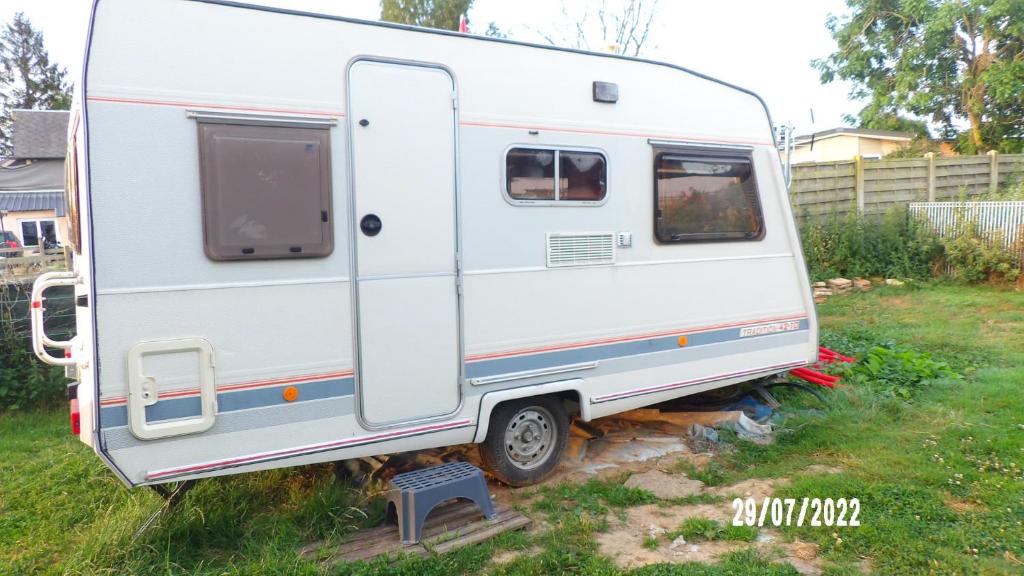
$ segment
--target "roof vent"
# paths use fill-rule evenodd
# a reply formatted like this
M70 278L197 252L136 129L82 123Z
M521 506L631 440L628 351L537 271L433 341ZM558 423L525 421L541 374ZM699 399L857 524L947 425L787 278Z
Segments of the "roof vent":
M547 233L547 267L581 266L609 264L614 264L614 255L615 233Z

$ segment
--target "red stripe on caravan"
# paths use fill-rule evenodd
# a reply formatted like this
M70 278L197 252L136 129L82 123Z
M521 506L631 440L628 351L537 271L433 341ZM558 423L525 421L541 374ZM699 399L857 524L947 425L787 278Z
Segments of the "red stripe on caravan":
M554 351L605 344L625 342L679 334L689 334L716 329L761 324L767 322L786 320L804 319L807 315L790 315L747 321L743 321L680 329L676 329L638 335L599 339L587 341L501 352L489 353L467 356L466 361L474 361L514 356L541 352Z
M560 132L652 138L671 140L691 141L713 143L760 145L773 145L768 141L725 138L712 138L689 135L652 134L639 132L566 127L548 126L475 121L466 120L459 122L461 126L485 127L530 130L542 130Z
M686 334L717 329L760 324L774 321L804 319L807 315L788 315L754 320L750 320L671 330L627 336L598 339L557 345L536 347L509 351L472 355L466 357L466 362L471 362L545 352L556 351L607 344L626 342L671 335ZM312 382L326 379L350 376L354 373L350 370L339 372L315 375L290 377L217 386L217 392L226 392L302 382ZM159 399L198 395L198 389L188 389L163 393L159 394ZM101 406L107 406L123 404L127 401L124 395L101 400Z
M259 107L253 106L190 102L132 98L128 98L97 96L88 96L87 101L120 103L157 106L164 106L188 108L202 108L237 111L246 111L269 112L312 115L336 117L344 117L346 113L339 111L325 111L294 109L273 107Z
M370 436L356 437L337 441L263 453L228 459L209 462L178 468L155 471L146 475L146 480L152 480L177 475L203 471L256 462L262 460L287 456L296 456L304 453L322 451L326 449L343 447L347 445L367 443L386 440L433 431L439 431L471 425L471 420L467 419L448 423L431 425L408 429L394 431Z
M701 378L681 381L649 387L634 389L623 392L596 397L592 399L591 403L600 403L669 390L685 386L762 372L770 370L781 370L793 367L806 365L807 361L795 361L786 363L768 366L749 370L719 374Z
M227 392L288 384L314 382L332 378L340 378L350 376L354 373L349 370L345 371L313 375L277 378L268 380L244 382L220 386L216 388L217 393ZM192 389L178 390L159 394L158 399L164 399L187 396L198 395L200 390ZM126 396L119 396L101 400L101 406L119 405L126 403Z

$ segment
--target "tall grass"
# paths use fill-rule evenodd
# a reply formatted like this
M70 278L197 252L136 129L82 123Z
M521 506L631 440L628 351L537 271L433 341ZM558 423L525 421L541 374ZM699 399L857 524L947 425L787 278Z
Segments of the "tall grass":
M42 364L33 355L27 333L18 329L19 322L25 323L16 310L15 301L19 295L17 286L10 284L0 284L0 412L34 408L55 404L64 397L66 382L63 369Z
M882 215L864 215L853 212L842 215L835 214L820 218L800 218L800 228L804 254L813 281L837 277L878 277L924 279L932 276L944 252L942 243L923 222L911 216L905 208L894 208Z

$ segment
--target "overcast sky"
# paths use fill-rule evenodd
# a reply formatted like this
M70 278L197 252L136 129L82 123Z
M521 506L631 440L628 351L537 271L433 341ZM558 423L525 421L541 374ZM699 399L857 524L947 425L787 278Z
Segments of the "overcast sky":
M825 27L826 15L846 13L843 0L717 0L713 2L690 0L661 0L655 26L642 55L652 59L665 60L753 90L766 100L776 124L792 123L800 133L840 126L843 113L855 114L861 106L847 100L848 84L820 85L817 72L810 66L810 60L827 56L835 46ZM85 32L91 0L0 0L0 21L8 22L17 10L24 12L38 29L42 30L51 58L68 68L72 79L77 79L81 64ZM544 42L537 31L554 32L565 29L566 20L561 8L574 17L594 10L595 0L477 0L469 15L471 32L483 32L489 22L494 22L513 39ZM368 19L379 18L379 0L249 0L254 2ZM812 108L815 122L811 123Z

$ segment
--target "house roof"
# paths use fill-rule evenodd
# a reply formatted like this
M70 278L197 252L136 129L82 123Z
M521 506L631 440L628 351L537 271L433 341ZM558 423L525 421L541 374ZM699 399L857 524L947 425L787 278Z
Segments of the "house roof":
M815 140L821 140L827 138L845 135L855 136L872 139L895 140L909 141L914 139L916 135L910 132L856 128L840 127L818 132L811 134L796 136L793 142L797 145L809 143L813 136Z
M18 191L49 191L53 190L62 191L64 187L64 175L63 160L48 159L39 160L26 164L21 164L10 166L0 166L0 193Z
M15 212L43 210L55 210L57 216L64 216L66 211L63 191L57 190L55 191L19 192L0 192L0 211Z
M64 158L66 153L69 111L33 110L16 109L12 111L12 134L11 139L13 152L12 157L19 159L31 159Z

